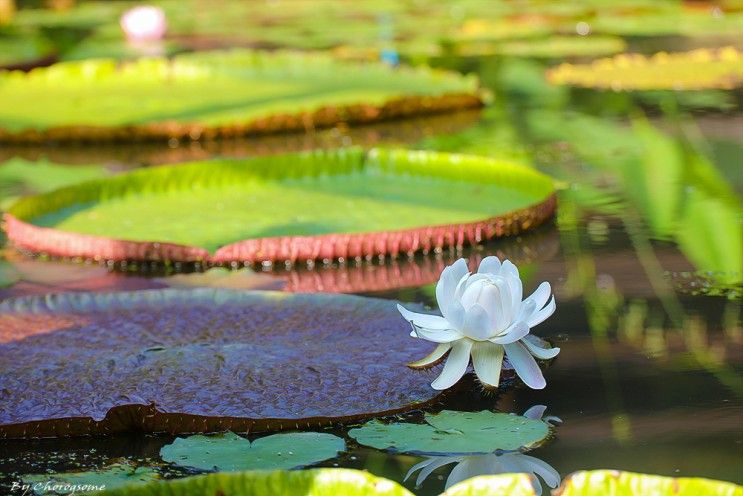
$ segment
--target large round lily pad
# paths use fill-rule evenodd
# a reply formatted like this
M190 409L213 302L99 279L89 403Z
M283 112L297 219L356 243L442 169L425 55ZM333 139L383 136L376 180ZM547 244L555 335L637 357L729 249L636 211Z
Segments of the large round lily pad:
M596 60L587 64L563 64L548 71L548 78L551 83L617 90L698 90L718 88L731 89L740 86L743 82L743 55L732 46L718 49L699 49L688 52L670 53L661 52L649 57L637 54L622 54L609 58Z
M158 260L199 261L211 263L343 259L402 254L479 242L489 238L517 233L544 222L555 210L554 186L550 178L528 167L481 157L399 150L343 150L185 164L177 166L144 169L108 179L95 180L23 199L11 206L5 220L9 239L22 249L54 255L114 260Z
M480 106L476 79L453 73L423 69L393 69L381 63L359 64L337 61L325 55L284 52L269 53L235 50L178 55L173 58L149 58L118 64L115 60L101 59L61 63L25 74L13 72L0 75L0 102L15 102L0 106L0 142L72 141L138 141L150 139L194 139L294 131L331 126L341 122L360 123Z
M283 293L199 289L195 290L150 290L108 294L72 293L5 300L0 306L0 438L105 434L129 430L178 433L226 431L240 432L273 430L323 425L418 408L434 400L437 394L429 385L434 376L427 371L412 372L404 365L426 352L426 343L408 338L408 324L401 318L392 301L341 295L291 295Z
M172 443L162 448L160 454L163 460L182 466L205 470L230 471L290 469L312 464L336 456L345 449L345 442L337 436L327 433L306 432L294 433L280 433L260 438L252 442L232 432L212 436L196 435L185 438L178 438Z
M550 435L550 426L543 420L502 413L488 411L472 412L462 412L445 410L436 414L426 414L425 423L419 424L404 422L384 423L374 419L363 426L349 431L349 435L361 444L379 449L388 449L400 452L424 454L433 454L490 453L500 450L514 450L536 446Z

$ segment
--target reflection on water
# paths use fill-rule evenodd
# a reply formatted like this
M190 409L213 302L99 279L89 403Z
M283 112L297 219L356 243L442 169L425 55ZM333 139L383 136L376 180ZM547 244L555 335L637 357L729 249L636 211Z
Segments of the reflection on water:
M550 488L555 489L560 483L560 475L553 467L538 458L517 452L498 453L468 456L444 456L430 457L412 467L406 475L405 481L416 472L420 470L415 481L416 487L420 486L436 469L451 464L455 464L445 481L445 489L467 479L481 475L495 475L507 473L526 473L535 478L537 476ZM538 495L542 495L542 487L540 481L534 480L534 486Z
M401 482L415 465L421 484L416 494L438 494L452 481L480 471L526 470L540 475L548 486L576 469L610 468L677 476L701 476L743 483L743 379L743 336L740 295L743 267L740 195L743 128L737 93L608 93L545 86L540 64L522 60L489 58L476 62L440 61L468 71L477 71L495 95L493 106L485 110L477 124L456 134L454 129L413 138L421 147L488 154L514 160L532 160L539 168L563 181L557 221L531 234L466 250L463 255L475 261L492 253L521 263L527 295L540 280L551 281L559 305L556 314L537 329L563 351L546 372L549 386L541 392L517 387L495 394L484 391L474 380L464 381L438 407L447 409L521 411L534 404L546 404L565 421L554 439L530 453L502 453L422 461L416 456L386 453L349 444L349 452L321 465L360 468ZM226 284L241 287L312 291L346 291L433 305L433 287L439 271L461 254L445 253L345 266L321 266L232 273L183 274L171 279L163 268L78 266L65 263L12 260L22 275L20 283L0 291L1 296L68 290ZM115 457L152 458L172 438L134 434L110 440L0 442L0 473L70 468L66 454L74 450L90 467ZM51 158L67 163L119 162L130 164L171 160L178 149L150 149L143 154L124 148ZM218 154L264 153L293 147L303 136L259 142L267 149L212 149L205 143L192 158ZM38 453L50 454L55 462L29 468ZM398 138L398 124L392 124L377 137ZM52 154L52 150L28 150L21 153L29 158ZM435 468L456 463L449 474ZM91 449L102 456L88 461ZM405 486L413 490L412 473Z

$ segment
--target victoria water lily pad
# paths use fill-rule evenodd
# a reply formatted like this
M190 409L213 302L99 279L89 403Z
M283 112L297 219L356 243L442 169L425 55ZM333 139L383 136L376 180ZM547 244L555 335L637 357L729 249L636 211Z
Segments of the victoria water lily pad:
M414 496L409 491L392 481L358 470L325 468L299 471L254 471L235 473L224 473L210 474L143 486L136 486L98 493L102 496L182 496L205 495L254 496L295 495L314 496Z
M488 238L518 233L545 221L555 210L554 186L550 178L526 166L481 157L398 150L337 150L237 160L205 162L140 170L108 179L87 182L34 197L25 198L11 206L5 220L8 236L18 248L55 255L114 260L160 260L224 262L294 261L402 254L479 242Z
M233 433L230 432L212 436L196 435L185 438L177 438L173 443L162 448L160 454L163 460L183 466L206 470L229 471L290 469L308 465L336 456L345 449L345 442L340 438L331 434L310 432L290 433L280 433L260 438L252 442Z
M100 59L61 63L26 74L14 72L0 75L0 102L15 102L0 106L0 141L8 142L133 140L214 137L303 130L334 125L340 122L361 123L482 105L475 79L456 74L426 69L393 69L383 64L357 64L337 61L325 55L278 52L270 53L234 50L179 55L173 58L147 58L119 64L112 60Z
M440 496L535 496L539 494L535 489L533 480L526 474L516 474L488 475L475 477L456 484L447 490Z
M84 472L77 472L28 475L22 476L23 483L38 488L35 492L42 494L61 494L59 495L97 493L105 489L114 489L118 487L155 481L160 478L158 472L148 467L138 467L127 462L117 463L95 470Z
M487 411L473 412L461 412L445 410L437 414L426 414L424 424L404 423L384 423L374 419L363 426L349 431L349 435L361 444L379 449L389 449L400 452L435 454L474 453L491 453L498 450L512 450L531 447L544 441L550 434L549 425L541 420L503 413Z
M743 496L743 487L731 483L700 478L677 478L608 470L595 470L575 473L567 477L556 493L560 496L594 496L610 494L620 496L650 495L671 496L696 496L700 495L719 496Z
M178 433L229 431L251 432L313 426L366 418L420 407L436 399L437 392L429 387L432 375L426 371L412 372L404 365L426 352L426 344L409 338L409 329L391 301L344 295L293 295L282 293L207 289L187 290L149 290L126 293L74 293L4 300L0 305L0 382L3 386L3 407L0 411L0 437L66 436L111 433L129 430Z
M688 52L674 53L658 53L649 58L638 54L621 54L609 59L600 59L587 64L563 64L548 71L548 78L551 83L618 90L658 90L662 89L683 90L697 90L717 88L728 89L740 86L743 81L743 55L733 47L716 49L700 49Z

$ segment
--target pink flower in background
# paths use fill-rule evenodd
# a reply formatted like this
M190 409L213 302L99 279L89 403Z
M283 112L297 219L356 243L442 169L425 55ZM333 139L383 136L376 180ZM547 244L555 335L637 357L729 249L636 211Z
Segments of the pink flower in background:
M134 42L139 42L154 41L162 39L167 29L167 25L164 11L161 8L153 6L139 6L128 10L123 14L120 20L120 25L126 36L127 40Z

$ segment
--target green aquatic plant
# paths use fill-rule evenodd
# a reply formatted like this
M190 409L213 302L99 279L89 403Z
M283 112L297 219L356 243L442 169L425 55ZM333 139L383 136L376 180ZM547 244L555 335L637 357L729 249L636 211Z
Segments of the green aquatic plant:
M421 424L404 422L385 423L378 420L372 420L358 428L351 429L348 434L360 444L378 449L391 450L396 452L438 455L457 455L486 454L498 451L508 451L532 448L544 442L550 434L550 424L543 419L489 411L471 412L462 412L446 410L438 413L425 415L425 422Z
M672 53L661 52L649 57L637 54L621 54L609 59L599 59L587 64L563 64L547 71L548 81L554 84L569 85L624 91L668 89L677 90L698 90L714 88L732 89L743 83L743 55L732 46L718 49L699 49L688 52Z
M327 55L286 52L235 50L185 54L170 58L147 58L119 64L111 58L62 63L24 73L16 72L0 73L0 102L14 101L14 105L0 105L0 141L10 142L69 141L135 141L165 139L193 139L306 130L343 123L362 123L481 106L477 78L431 69L392 68L380 63L361 64L339 61Z
M537 337L530 335L531 328L541 323L554 313L556 306L549 282L542 282L534 293L522 301L522 284L517 267L507 259L502 263L496 256L483 258L476 274L469 273L466 260L461 259L444 269L436 287L436 297L442 316L412 312L398 304L398 309L413 328L410 336L439 344L432 353L418 361L408 364L412 368L427 368L447 357L442 374L431 384L434 389L447 389L460 380L467 370L471 358L475 373L483 386L498 387L504 358L526 385L535 389L543 389L547 384L534 357L544 360L554 358L561 348L552 348Z
M550 178L524 165L480 157L415 151L343 149L238 160L219 160L140 170L108 179L93 181L22 199L8 209L6 229L15 246L37 252L98 259L239 262L323 260L406 253L472 243L498 236L513 234L540 224L554 212L554 187Z
M329 458L333 458L345 449L345 442L340 438L331 434L310 432L288 433L280 433L260 438L252 442L229 431L223 434L207 436L197 435L177 439L171 444L164 446L160 451L160 456L164 461L187 467L203 470L230 471L290 469L310 465Z
M413 496L413 494L395 482L358 470L325 468L301 471L266 471L208 474L178 480L116 489L99 493L103 496L188 496L194 494L229 494L233 496L267 496L279 494L301 494L305 496L335 496L341 494L349 496ZM616 471L596 470L587 472L578 472L568 477L554 495L569 496L602 496L608 494L619 496L638 496L642 494L653 494L659 496L697 496L703 494L713 496L741 496L743 488L731 483L699 478L675 478ZM455 484L440 496L537 496L531 478L525 473L480 476Z

